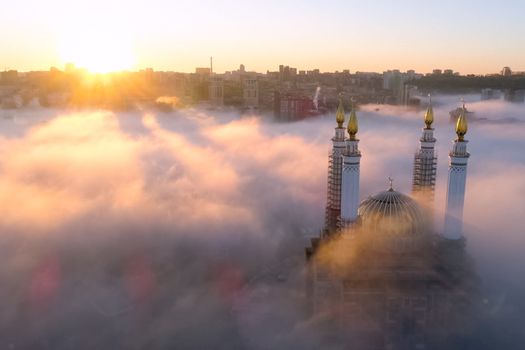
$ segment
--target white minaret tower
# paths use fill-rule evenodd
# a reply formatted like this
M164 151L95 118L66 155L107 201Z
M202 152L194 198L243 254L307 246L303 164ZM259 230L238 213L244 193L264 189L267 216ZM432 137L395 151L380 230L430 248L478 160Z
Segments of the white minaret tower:
M469 154L467 151L467 141L463 138L467 131L467 122L465 114L465 106L464 103L457 121L456 128L456 133L458 137L453 143L453 148L449 155L450 160L448 182L444 230L444 238L452 240L458 240L463 237L462 230L463 211L464 203L466 179L467 165Z
M429 210L432 207L436 177L437 161L437 155L435 149L436 138L434 138L432 124L434 120L434 116L431 98L429 94L429 104L424 117L425 126L422 131L422 135L420 139L420 146L414 157L413 180L413 184L412 189L413 195L429 206Z
M337 221L340 216L341 210L341 184L342 162L342 154L346 147L345 140L345 130L343 126L345 117L342 100L340 100L336 115L336 121L338 125L335 129L335 136L332 138L333 146L329 156L329 160L327 198L327 202L325 220L325 232L330 233L337 229Z
M360 167L360 162L361 154L358 148L359 140L355 138L358 130L358 122L354 106L352 106L352 110L350 116L347 129L349 136L346 142L346 148L343 154L342 192L341 207L341 221L340 226L343 228L356 221L359 204L359 189Z

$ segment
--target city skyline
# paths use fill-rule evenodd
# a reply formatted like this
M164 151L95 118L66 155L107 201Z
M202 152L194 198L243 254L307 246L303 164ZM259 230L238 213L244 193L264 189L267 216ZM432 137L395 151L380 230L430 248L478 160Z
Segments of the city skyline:
M345 2L338 1L301 3L292 1L245 4L237 1L217 2L206 1L198 7L185 0L172 4L159 1L125 3L118 1L108 4L101 1L77 2L72 6L57 0L49 2L23 1L10 4L10 10L0 15L0 44L4 48L0 60L0 67L23 71L46 70L51 66L62 67L68 61L92 71L138 70L150 67L156 70L190 72L197 66L209 66L209 57L214 56L214 70L218 73L235 69L241 62L251 71L266 72L284 64L303 69L366 71L380 72L388 69L415 70L424 74L435 69L451 69L462 74L495 74L505 65L516 71L524 70L525 49L520 43L520 33L525 33L525 24L519 19L525 5L517 1L480 5L471 1L443 1L423 5L414 1L393 4L385 1L373 5L355 1Z

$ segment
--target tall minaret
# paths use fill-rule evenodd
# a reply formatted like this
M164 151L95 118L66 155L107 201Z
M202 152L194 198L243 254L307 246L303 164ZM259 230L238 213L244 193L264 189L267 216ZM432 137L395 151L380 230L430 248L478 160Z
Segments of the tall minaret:
M327 233L333 232L337 227L337 221L341 212L340 208L341 202L341 183L342 161L342 155L345 148L345 130L343 126L345 118L344 109L342 101L340 99L336 115L337 126L335 129L335 136L332 138L333 146L329 156L328 180L326 213L325 218L325 228Z
M420 146L414 157L413 180L412 192L414 196L431 206L434 198L434 192L436 176L437 162L437 155L435 149L435 145L436 139L434 138L432 124L434 120L434 116L431 98L429 94L429 104L426 112L424 116L424 120L425 126L422 131L422 135L420 139Z
M347 129L349 136L346 142L346 148L343 154L342 194L341 205L341 227L345 227L353 222L356 222L359 204L359 189L360 167L360 162L361 154L358 148L359 141L356 137L358 130L358 122L354 104L352 107Z
M463 106L457 121L456 128L457 139L453 143L453 148L449 155L450 160L448 182L444 231L444 238L452 240L457 240L462 238L462 223L465 191L467 164L469 154L467 151L467 140L464 139L464 136L467 132L467 122L465 112L465 106L463 102Z

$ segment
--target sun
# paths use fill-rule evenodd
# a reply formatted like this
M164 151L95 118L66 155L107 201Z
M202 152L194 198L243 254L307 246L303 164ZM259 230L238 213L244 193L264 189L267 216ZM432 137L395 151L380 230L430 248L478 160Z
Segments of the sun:
M134 65L134 55L132 42L125 34L114 29L91 26L75 30L65 30L59 43L59 53L62 63L72 63L81 68L84 68L93 73L105 73L132 69Z

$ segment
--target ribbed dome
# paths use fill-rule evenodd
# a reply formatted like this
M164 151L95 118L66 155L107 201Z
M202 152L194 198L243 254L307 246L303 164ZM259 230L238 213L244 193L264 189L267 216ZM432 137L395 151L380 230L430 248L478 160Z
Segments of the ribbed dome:
M396 191L391 189L379 193L363 201L359 206L358 213L362 226L368 234L376 238L380 238L383 243L387 243L390 247L395 246L397 250L406 250L415 246L417 242L426 232L426 218L424 212L416 201L409 197Z

